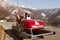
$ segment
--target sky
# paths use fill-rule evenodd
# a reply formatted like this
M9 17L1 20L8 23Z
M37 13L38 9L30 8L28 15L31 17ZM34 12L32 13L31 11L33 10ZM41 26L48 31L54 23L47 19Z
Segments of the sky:
M60 0L18 0L18 5L22 5L27 7L31 7L31 8L38 8L38 9L52 9L52 8L60 8ZM9 2L17 3L16 1L17 1L17 0L10 0Z

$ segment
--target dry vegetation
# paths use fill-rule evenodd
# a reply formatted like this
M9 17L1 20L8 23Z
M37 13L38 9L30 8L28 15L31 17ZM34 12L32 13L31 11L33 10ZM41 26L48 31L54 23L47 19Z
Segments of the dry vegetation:
M5 34L3 26L0 25L0 40L5 40Z

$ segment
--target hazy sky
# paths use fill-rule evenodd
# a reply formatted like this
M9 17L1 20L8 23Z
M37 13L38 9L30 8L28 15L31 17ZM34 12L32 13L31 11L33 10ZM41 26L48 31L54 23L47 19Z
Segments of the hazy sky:
M40 9L49 8L60 8L60 0L18 0L19 4L19 5L23 5L24 6L36 8ZM16 0L10 0L11 2L16 3Z

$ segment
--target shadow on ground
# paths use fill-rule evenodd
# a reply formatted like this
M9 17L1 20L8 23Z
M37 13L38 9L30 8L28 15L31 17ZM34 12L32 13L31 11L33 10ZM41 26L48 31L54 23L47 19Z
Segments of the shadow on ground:
M12 40L23 40L23 39L19 37L10 29L9 30L5 30L5 31L9 36L10 37L14 39ZM44 39L44 37L43 36L39 36L40 39Z
M9 30L5 30L6 33L12 38L14 39L12 40L23 40L15 34L10 28Z

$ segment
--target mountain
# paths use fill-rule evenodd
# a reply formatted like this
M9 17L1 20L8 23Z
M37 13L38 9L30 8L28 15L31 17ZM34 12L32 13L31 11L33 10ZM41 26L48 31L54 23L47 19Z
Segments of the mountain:
M32 12L31 14L32 15L30 16L35 18L44 20L44 21L53 25L53 24L57 26L58 25L60 25L60 8L48 9L40 9L36 10L28 8L24 8L22 9L28 10ZM47 17L42 17L41 13L42 14L43 12L46 16ZM59 16L59 17L58 18L58 16Z
M16 9L18 9L19 11L18 11L20 15L22 15L25 16L23 15L24 13L29 13L30 16L33 18L40 19L40 20L44 20L45 22L47 22L47 23L51 23L51 24L53 23L56 24L56 22L59 22L60 25L60 21L59 20L60 20L60 17L57 17L60 16L60 8L54 8L54 9L36 9L36 8L30 8L30 7L22 7L22 6L20 6L17 8L17 5L6 5L5 8L1 6L0 8L0 19L6 19L6 17L8 18L9 17L9 20L8 21L12 21L13 20L14 21L15 20L15 16L14 16L15 14L14 13L16 12ZM41 14L44 14L44 15ZM59 20L56 19L59 19ZM11 20L11 19L13 19ZM44 15L45 15L45 16Z

